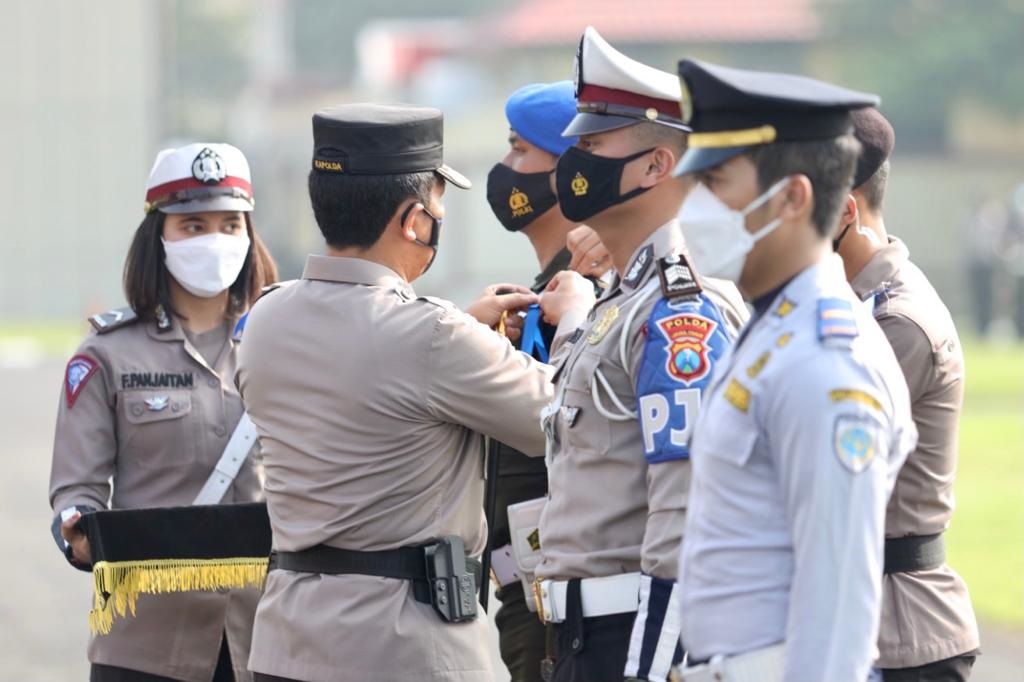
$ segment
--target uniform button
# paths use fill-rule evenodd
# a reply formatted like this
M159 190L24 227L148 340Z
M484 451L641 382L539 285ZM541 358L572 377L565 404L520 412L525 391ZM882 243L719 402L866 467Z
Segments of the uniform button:
M134 416L138 416L142 415L143 411L143 409L141 405L134 405L131 410L131 411Z
M216 379L210 378L207 383L209 387L213 388L218 386L220 382Z
M574 638L571 643L571 647L574 651L579 649L581 645L581 642L579 638Z
M217 436L221 436L225 435L226 431L224 427L223 426L220 426L216 427L215 432Z

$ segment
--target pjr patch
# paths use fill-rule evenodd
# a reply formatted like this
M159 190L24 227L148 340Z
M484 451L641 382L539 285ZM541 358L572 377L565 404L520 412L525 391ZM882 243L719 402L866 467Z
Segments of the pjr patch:
M85 355L76 355L71 358L66 368L65 377L65 391L68 408L71 410L89 378L98 371L99 365L95 360Z
M708 357L708 341L717 326L716 322L700 315L692 314L681 314L656 320L657 327L666 338L668 355L667 368L669 375L684 384L689 385L707 376L711 369Z

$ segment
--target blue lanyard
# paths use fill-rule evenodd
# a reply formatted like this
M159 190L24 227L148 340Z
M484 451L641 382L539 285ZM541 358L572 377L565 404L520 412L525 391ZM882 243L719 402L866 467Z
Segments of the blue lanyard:
M520 350L544 363L548 362L548 352L541 331L541 312L539 304L531 304L527 310L521 339Z

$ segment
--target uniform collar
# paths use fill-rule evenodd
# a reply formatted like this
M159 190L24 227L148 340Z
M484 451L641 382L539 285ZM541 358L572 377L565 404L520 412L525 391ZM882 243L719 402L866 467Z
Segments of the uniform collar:
M572 253L566 248L558 252L541 272L536 277L531 287L534 292L540 292L544 290L557 273L568 268L572 259Z
M827 257L805 269L793 277L776 295L766 310L770 317L778 319L784 318L793 310L808 301L812 303L823 295L848 289L841 260L837 254L830 253Z
M634 291L644 285L655 272L654 261L665 256L681 253L683 249L683 238L677 220L673 218L658 228L635 250L630 259L627 267L617 280L617 286L627 293Z
M229 327L228 341L224 348L211 366L192 344L186 335L179 319L171 313L169 316L170 328L161 330L156 320L145 321L146 331L150 338L158 341L169 342L173 341L182 343L186 353L201 366L215 375L219 376L215 368L220 365L229 349L233 347L236 342L231 338L230 328ZM232 320L231 326L233 327L236 320Z
M389 268L381 264L361 258L316 255L310 254L307 259L302 278L306 279L374 286L397 290L401 293L415 298L411 285Z
M909 251L905 244L897 238L889 236L888 244L876 253L853 279L849 284L859 299L863 300L883 289L893 280L900 269L909 258Z

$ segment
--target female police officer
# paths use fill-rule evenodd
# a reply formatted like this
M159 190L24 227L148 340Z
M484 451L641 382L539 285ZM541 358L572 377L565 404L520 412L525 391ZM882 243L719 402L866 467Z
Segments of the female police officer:
M146 215L136 232L125 263L124 286L129 307L89 318L94 328L67 365L57 421L49 495L55 513L54 536L70 563L83 571L92 568L88 539L74 525L83 512L111 508L165 507L191 505L217 462L244 410L232 380L243 315L264 285L276 280L276 267L249 220L253 200L248 163L241 152L228 144L196 144L160 152L150 173L145 204ZM92 682L159 680L211 681L252 679L245 669L258 591L252 590L141 595L135 617L115 620L111 633L93 637L88 647ZM222 503L250 502L263 497L255 465L251 456L221 499Z

